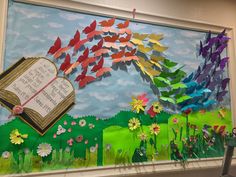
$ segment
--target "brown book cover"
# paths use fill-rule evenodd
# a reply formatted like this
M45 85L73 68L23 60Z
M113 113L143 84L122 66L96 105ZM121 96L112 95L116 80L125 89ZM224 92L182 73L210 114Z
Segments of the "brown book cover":
M22 107L23 111L16 115L42 135L44 135L48 129L54 125L75 103L75 92L73 86L70 81L63 77L59 77L57 69L54 63L47 59L42 57L38 58L23 58L16 63L0 75L0 104L5 107L11 111L18 106Z

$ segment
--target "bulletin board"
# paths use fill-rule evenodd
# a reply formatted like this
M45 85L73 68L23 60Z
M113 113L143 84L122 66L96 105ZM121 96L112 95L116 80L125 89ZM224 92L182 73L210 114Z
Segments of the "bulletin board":
M224 141L233 128L228 63L230 59L226 49L230 40L225 30L217 32L186 29L136 21L134 18L124 18L69 11L61 9L9 1L8 10L5 46L5 52L3 63L4 71L0 76L0 132L2 136L0 140L0 174L26 173L68 169L74 169L113 165L126 165L152 163L158 163L162 161L174 161L185 162L191 159L222 157L224 153Z

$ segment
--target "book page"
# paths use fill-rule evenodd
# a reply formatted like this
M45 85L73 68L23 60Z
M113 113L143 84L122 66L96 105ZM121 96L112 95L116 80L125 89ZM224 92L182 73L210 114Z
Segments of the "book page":
M41 58L35 63L21 75L9 85L4 89L14 93L19 97L21 104L23 104L28 100L36 93L52 80L52 79L56 77L57 73L57 70L54 64L48 60L43 58Z
M49 114L52 110L70 94L74 91L73 87L69 81L64 78L57 77L59 78L56 79L42 91L25 105L24 107L26 107L32 109L36 111L43 117L44 117Z

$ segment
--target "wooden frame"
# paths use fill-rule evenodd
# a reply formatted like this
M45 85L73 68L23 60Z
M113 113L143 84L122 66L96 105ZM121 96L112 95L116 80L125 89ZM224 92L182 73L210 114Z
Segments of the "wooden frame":
M55 174L73 173L77 172L85 176L107 176L130 175L135 175L154 172L158 173L167 172L179 171L185 168L179 163L174 162L170 161L163 161L156 163L146 163L139 165L133 165L128 167L118 166L110 166L91 168L87 168L68 170L64 170L42 173L26 174L25 176L32 176ZM236 61L232 60L235 58L235 48L233 40L234 38L233 33L233 27L229 26L222 26L214 24L210 24L198 21L190 21L185 19L181 19L142 12L138 11L136 15L135 21L146 22L154 24L177 27L182 28L200 31L206 31L210 30L213 32L219 32L226 28L227 34L232 40L230 40L228 48L228 56L231 58L229 66L229 74L230 78L236 75L236 70L234 69L236 66ZM132 9L121 9L108 6L104 6L100 4L94 4L87 2L76 2L72 0L46 0L15 0L20 2L51 7L64 9L72 11L86 12L91 14L95 14L111 16L116 16L122 18L132 18ZM3 18L0 19L0 71L3 71L3 66L5 46L5 32L6 30L7 18L8 0L1 0L0 3L1 10L0 14ZM200 168L211 168L220 167L222 162L222 158L209 158L207 159L193 160L189 160L188 164L184 167L190 170ZM233 108L236 103L236 93L231 91L231 108ZM230 91L236 90L236 80L231 79L230 86ZM236 109L232 109L233 123L236 127ZM233 158L232 164L236 165L236 157Z

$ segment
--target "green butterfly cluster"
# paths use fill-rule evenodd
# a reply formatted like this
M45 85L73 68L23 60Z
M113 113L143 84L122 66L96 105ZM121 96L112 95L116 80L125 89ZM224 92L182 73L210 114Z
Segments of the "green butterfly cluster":
M163 70L159 76L154 78L153 81L153 82L160 92L160 100L164 101L162 102L167 102L175 105L183 102L191 98L191 97L185 94L185 89L188 87L182 82L181 82L186 75L186 73L180 69L184 68L182 67L184 66L178 67L178 63L171 61L168 59L164 59L162 66L162 70Z

